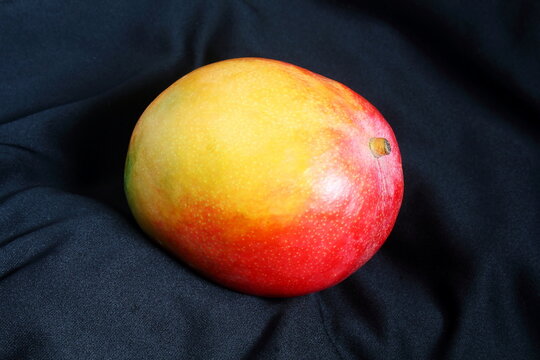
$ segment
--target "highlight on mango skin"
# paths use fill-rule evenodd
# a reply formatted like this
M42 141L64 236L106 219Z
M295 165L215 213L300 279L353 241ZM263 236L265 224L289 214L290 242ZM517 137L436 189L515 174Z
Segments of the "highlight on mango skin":
M342 281L370 259L386 240L396 220L403 194L403 178L399 148L392 130L378 110L366 100L344 85L296 66L279 61L259 58L241 58L222 61L199 68L179 79L155 99L143 113L132 134L125 169L125 192L134 216L144 231L182 261L215 282L237 291L255 295L278 297L301 295L325 289Z

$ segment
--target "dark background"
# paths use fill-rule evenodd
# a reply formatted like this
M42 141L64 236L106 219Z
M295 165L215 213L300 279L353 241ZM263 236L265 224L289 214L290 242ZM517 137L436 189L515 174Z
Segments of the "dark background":
M534 359L540 357L539 133L533 125L540 117L540 3L536 1L218 1L60 1L2 0L0 10L0 359ZM218 60L244 56L268 57L294 63L348 85L378 107L395 131L402 152L405 181L404 203L392 234L377 256L341 285L316 294L291 299L266 299L232 292L201 278L151 242L133 222L122 191L123 164L131 131L143 110L166 86L193 69Z

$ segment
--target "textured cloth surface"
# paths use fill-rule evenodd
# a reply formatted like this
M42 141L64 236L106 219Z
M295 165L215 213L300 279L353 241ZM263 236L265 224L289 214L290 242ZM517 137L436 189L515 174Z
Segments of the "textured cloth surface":
M263 1L142 1L74 2L0 0L0 359L536 359L540 357L539 133L534 124L540 117L540 4L536 1ZM122 188L123 166L130 134L143 109L172 82L197 67L223 59L247 56L267 57L290 62L342 82L364 96L381 111L395 131L403 157L406 197L391 237L373 259L342 284L319 293L291 299L267 299L235 293L205 280L158 247L141 232L128 210Z

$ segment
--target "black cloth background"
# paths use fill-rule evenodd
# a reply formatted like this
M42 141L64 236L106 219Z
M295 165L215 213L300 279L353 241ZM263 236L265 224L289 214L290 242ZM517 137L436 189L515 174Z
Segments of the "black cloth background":
M0 10L0 359L540 359L539 136L533 124L540 119L540 3L536 1L266 1L66 1L2 0ZM123 165L131 132L144 108L173 81L197 67L219 60L245 56L267 57L290 62L342 82L367 98L381 111L395 131L403 157L405 197L397 223L386 244L369 263L340 285L316 294L288 299L267 299L235 293L201 278L148 239L138 228L128 210L122 188Z

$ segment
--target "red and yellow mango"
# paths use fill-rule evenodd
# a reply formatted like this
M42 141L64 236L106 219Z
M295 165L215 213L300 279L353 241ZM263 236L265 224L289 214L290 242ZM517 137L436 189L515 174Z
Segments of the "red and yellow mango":
M246 293L265 296L294 296L318 291L342 281L372 257L389 235L398 214L403 194L403 180L400 152L391 128L374 106L344 85L293 65L274 60L255 58L242 58L223 61L202 67L181 78L155 99L142 115L133 132L129 148L125 173L125 188L129 204L136 219L145 232L196 270L224 286Z

